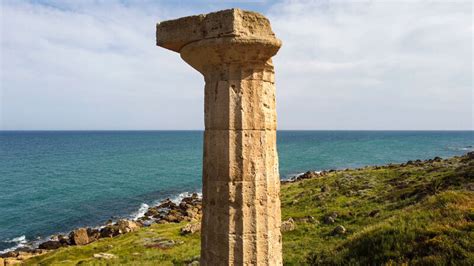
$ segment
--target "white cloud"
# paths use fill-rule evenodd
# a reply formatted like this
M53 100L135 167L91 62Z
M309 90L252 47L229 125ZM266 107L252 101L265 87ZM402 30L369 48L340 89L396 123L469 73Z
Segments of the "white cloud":
M393 2L385 1L361 2L285 1L273 7L268 14L274 29L285 44L276 58L278 98L280 125L286 128L360 129L472 129L472 17L471 2L457 2L399 1Z
M275 59L277 83L279 125L281 129L472 129L472 11L470 2L356 2L352 3L323 1L284 1L275 4L249 3L244 5L265 10L278 37L282 39L284 45ZM155 46L154 23L166 19L206 12L232 5L207 4L200 7L158 2L140 2L129 4L112 1L93 3L86 1L57 2L48 5L31 4L19 2L2 2L1 63L1 95L0 128L9 129L197 129L203 127L203 81L201 76L180 59L179 55Z

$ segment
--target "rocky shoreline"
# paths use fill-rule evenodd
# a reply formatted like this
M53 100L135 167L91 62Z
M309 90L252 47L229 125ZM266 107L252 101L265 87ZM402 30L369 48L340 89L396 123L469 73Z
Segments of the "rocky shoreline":
M124 219L116 221L109 221L104 225L97 227L78 228L67 234L52 235L49 239L39 244L37 248L23 247L0 255L0 265L9 265L19 263L32 257L41 255L56 249L63 247L88 244L104 238L111 238L135 231L142 227L146 227L156 223L160 224L173 223L178 223L184 221L190 222L181 229L181 234L190 234L200 231L200 223L202 215L202 198L196 193L185 197L177 204L170 199L166 199L155 206L151 207L145 212L143 216L136 219ZM308 179L321 178L330 173L342 171L342 172L355 169L344 169L343 170L309 171L294 177L288 180L281 180L282 185ZM382 166L368 166L356 169L379 169L422 165L426 163L440 162L444 160L438 156L434 158L426 160L412 160L399 164L390 164ZM282 222L282 231L292 231L295 227L295 222L291 219ZM474 159L474 152L468 152L465 156L470 159ZM330 223L331 217L326 217L323 223ZM339 228L338 234L346 229L344 228ZM314 217L305 217L305 219L314 220ZM326 188L322 186L321 190L323 193Z
M22 247L15 250L0 254L0 265L8 265L17 264L30 258L44 254L48 252L62 247L86 245L94 242L100 239L116 237L131 232L138 230L139 228L149 226L155 223L163 224L168 223L178 223L184 221L192 222L180 230L182 234L194 233L200 230L200 222L202 215L202 199L197 193L193 193L191 196L185 197L177 204L168 198L157 205L149 208L143 216L135 220L127 219L123 219L116 221L109 221L104 225L97 227L90 227L78 228L72 231L68 234L59 234L51 236L49 239L39 244L37 248L27 247Z

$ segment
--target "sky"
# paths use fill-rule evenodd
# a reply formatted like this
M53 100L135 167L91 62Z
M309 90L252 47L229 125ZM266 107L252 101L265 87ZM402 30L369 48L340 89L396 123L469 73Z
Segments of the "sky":
M470 1L250 1L39 1L1 0L0 97L0 130L180 130L204 128L204 81L202 76L180 59L179 54L155 46L155 25L159 21L235 7L260 12L270 19L273 30L284 45L273 59L276 73L278 129L288 130L473 130L473 42L473 7Z

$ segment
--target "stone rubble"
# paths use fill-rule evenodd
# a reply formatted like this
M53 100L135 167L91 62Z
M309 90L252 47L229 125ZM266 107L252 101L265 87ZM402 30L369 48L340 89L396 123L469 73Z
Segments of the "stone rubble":
M183 221L192 222L182 230L188 233L197 233L200 229L200 222L202 214L202 199L194 192L191 196L183 198L180 204L175 204L169 199L162 201L159 205L149 208L145 215L136 221L123 219L116 222L110 221L105 225L100 228L78 228L65 235L60 234L51 236L50 239L39 244L37 248L22 248L2 254L0 254L0 266L6 265L19 264L26 259L43 254L49 251L68 246L77 245L86 245L102 238L109 238L136 231L143 226L148 226L154 223L177 223ZM176 243L163 243L157 244L163 247L171 247ZM96 255L100 256L105 259L107 258L101 253Z

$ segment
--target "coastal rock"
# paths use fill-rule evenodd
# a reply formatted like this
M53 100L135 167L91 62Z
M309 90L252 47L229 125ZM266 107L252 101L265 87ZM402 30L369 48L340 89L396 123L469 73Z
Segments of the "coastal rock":
M117 226L121 234L137 231L140 227L139 226L136 222L128 220L121 220L117 222Z
M147 218L148 219L144 219L144 217L141 218L137 221L139 222L141 227L147 227L153 224L154 222L154 220Z
M1 256L0 258L0 266L4 266L5 265L4 260Z
M194 207L190 208L189 207L186 211L186 216L190 218L192 220L200 220L202 216L202 212L201 212L200 208Z
M15 258L5 258L4 260L4 264L5 266L12 265L16 265L24 263L22 261Z
M89 242L93 242L99 239L100 237L100 230L92 228L87 228L87 233L89 240Z
M338 225L338 226L334 228L333 233L333 235L341 235L345 234L347 230L346 229L344 226L340 225Z
M58 241L57 241L49 240L51 241L47 241L40 244L39 247L40 249L51 250L57 249L65 245L63 245L63 244Z
M116 236L120 234L120 231L116 225L108 225L106 226L100 230L100 237L103 238L108 238Z
M17 257L18 255L18 251L10 251L5 253L4 253L0 255L1 259L2 258Z
M64 246L69 245L71 245L71 242L68 236L60 235L58 235L57 238L60 243Z
M164 217L163 216L163 220L171 223L178 223L183 220L182 217L183 216L179 216L174 214L169 213L171 214L169 214Z
M296 180L309 179L320 177L320 174L318 172L312 171L308 171L296 177Z
M474 158L474 152L468 152L466 157L471 160L473 160Z
M188 223L187 225L182 228L181 229L180 231L181 235L192 234L193 234L201 230L201 223Z
M119 258L116 255L108 253L97 253L99 254L94 254L93 257L99 259L105 259L107 260Z
M281 232L285 232L292 231L296 229L296 224L292 217L287 220L282 222L281 225Z
M86 228L80 228L71 232L69 239L70 239L72 244L75 245L85 245L89 243L90 242L89 239L88 235L87 230Z
M158 215L159 215L159 210L158 212L157 208L149 208L145 214L143 214L147 217L154 217Z
M166 200L160 203L161 204L156 207L158 208L162 208L173 209L177 208L177 205L169 199L166 199Z

